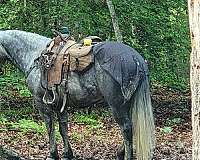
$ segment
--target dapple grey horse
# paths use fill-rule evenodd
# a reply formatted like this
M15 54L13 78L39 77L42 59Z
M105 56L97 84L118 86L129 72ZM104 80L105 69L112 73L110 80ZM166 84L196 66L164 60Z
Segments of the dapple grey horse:
M100 101L105 101L111 108L114 118L120 127L123 138L123 143L117 154L117 159L124 160L130 160L134 159L134 152L136 152L136 158L139 160L148 160L152 158L154 145L154 120L152 110L149 87L147 67L144 60L136 51L125 45L118 43L114 43L104 42L94 47L94 63L90 69L81 74L74 72L70 72L69 75L68 87L71 99L77 106L83 105L84 106L94 104ZM62 137L64 145L63 159L68 160L73 159L73 154L68 139L68 131L67 124L68 122L66 105L64 112L60 113L60 108L62 104L58 105L53 104L49 105L43 103L42 97L43 97L45 90L41 85L41 70L35 62L51 39L32 33L16 30L8 30L4 31L0 31L0 58L2 63L6 58L15 64L15 65L25 73L28 86L32 94L36 104L46 123L49 138L50 148L49 154L47 157L48 160L55 160L59 159L55 137L55 130L54 126L55 114L56 112L59 124L59 131ZM126 58L127 55L134 57L132 58ZM108 69L110 68L114 69L111 71ZM116 62L112 60L117 60Z

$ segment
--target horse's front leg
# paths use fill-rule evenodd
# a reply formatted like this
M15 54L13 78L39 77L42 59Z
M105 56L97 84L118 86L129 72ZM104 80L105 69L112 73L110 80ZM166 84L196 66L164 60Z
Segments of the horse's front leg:
M57 113L58 117L59 127L59 131L62 137L64 145L64 147L63 160L71 160L73 157L73 153L71 147L69 143L68 132L68 114L66 108L62 113L59 112Z
M50 146L49 147L50 152L49 155L46 160L57 160L59 159L57 147L56 143L55 134L54 116L54 112L53 111L50 107L46 105L42 102L38 100L36 100L36 105L38 106L39 110L43 117L45 121L47 130L48 131L49 143Z

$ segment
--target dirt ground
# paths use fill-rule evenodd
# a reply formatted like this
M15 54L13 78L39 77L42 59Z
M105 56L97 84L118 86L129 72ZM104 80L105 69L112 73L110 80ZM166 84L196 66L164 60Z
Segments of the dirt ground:
M191 160L192 148L191 115L191 110L190 93L188 92L183 93L181 92L168 89L156 89L152 91L152 99L153 103L155 120L156 130L156 146L154 156L154 160ZM115 154L119 146L122 141L119 128L114 121L111 116L106 116L101 119L101 127L95 129L91 129L87 127L87 125L74 122L75 121L70 120L69 126L69 130L70 142L76 159L81 160L110 160L115 159ZM5 125L1 124L0 137L0 144L6 148L14 150L18 153L23 157L27 159L33 159L37 160L44 159L48 153L48 144L47 135L38 135L32 132L24 134L19 131L15 130L7 130ZM59 139L58 147L60 155L63 147L61 139ZM104 112L108 108L102 108L98 109L94 108L95 112Z

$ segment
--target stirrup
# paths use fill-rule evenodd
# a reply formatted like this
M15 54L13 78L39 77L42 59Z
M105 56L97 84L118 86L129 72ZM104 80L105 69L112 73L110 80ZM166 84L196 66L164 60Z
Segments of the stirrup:
M67 95L68 94L64 93L63 103L61 108L60 113L62 113L64 111L67 100Z
M51 100L47 98L47 88L46 90L42 100L43 100L44 103L48 105L49 105L53 104L56 98L56 94L55 96L56 92L55 94L56 90L55 92L56 89L54 85L52 88L53 95L53 99Z

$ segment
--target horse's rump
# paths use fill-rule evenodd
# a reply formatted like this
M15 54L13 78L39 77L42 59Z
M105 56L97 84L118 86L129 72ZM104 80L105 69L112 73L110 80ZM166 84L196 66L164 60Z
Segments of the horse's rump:
M148 69L143 59L135 50L124 44L115 42L104 42L99 44L98 44L93 47L93 53L95 57L95 58L99 63L103 70L104 70L115 80L116 80L121 87L121 90L123 95L126 100L129 100L135 91L142 77L146 74L148 74Z

